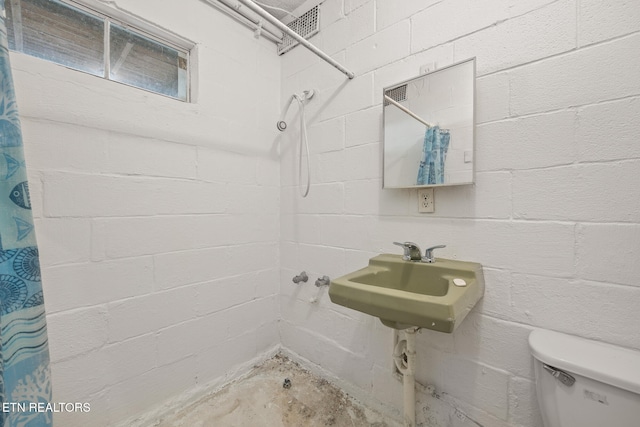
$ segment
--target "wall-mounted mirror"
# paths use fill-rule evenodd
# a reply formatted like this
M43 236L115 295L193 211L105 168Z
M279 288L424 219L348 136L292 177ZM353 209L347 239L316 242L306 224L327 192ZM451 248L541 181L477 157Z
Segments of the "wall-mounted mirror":
M384 128L383 159L383 188L400 188L471 184L474 180L475 70L475 57L468 60L437 70L383 89L383 122Z

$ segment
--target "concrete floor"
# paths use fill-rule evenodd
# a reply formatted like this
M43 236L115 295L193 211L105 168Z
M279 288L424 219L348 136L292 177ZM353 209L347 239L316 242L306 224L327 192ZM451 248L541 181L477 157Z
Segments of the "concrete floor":
M278 355L254 369L249 375L202 399L174 414L164 417L152 425L159 427L225 427L230 426L245 427L249 426L284 427L348 426L353 427L398 427L400 424L364 407L342 391L323 379L313 375L285 357ZM283 387L286 378L290 380L290 388Z

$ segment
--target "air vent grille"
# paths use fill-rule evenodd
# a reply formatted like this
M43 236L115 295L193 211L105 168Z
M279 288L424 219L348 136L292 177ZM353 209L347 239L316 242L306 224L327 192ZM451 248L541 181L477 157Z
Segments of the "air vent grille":
M292 30L304 38L307 39L319 32L319 5L317 5L287 25ZM278 44L278 54L281 55L285 53L300 43L288 35L285 34L282 43Z
M406 98L407 84L385 91L385 95L397 102L401 102L406 100ZM385 98L384 105L385 106L391 104Z

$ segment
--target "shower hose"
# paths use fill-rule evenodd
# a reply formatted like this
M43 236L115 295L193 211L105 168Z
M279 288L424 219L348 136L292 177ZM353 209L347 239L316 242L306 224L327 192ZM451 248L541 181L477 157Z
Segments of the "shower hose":
M298 104L300 111L300 135L298 155L298 182L301 196L304 198L309 194L310 186L310 171L309 150L306 124L305 107L304 103L313 97L315 91L312 90L308 91L304 91L302 97L296 94L292 95L286 108L277 124L277 128L281 131L285 130L287 126L284 119L289 108L294 98ZM303 149L306 156L306 168L307 172L306 177L306 182L303 188L302 184L303 178Z

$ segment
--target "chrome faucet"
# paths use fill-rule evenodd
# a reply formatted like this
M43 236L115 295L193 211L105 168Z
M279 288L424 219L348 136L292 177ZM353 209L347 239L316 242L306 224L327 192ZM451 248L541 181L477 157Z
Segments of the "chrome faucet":
M434 249L444 248L447 246L445 245L438 245L426 249L425 252L425 256L421 258L421 261L427 263L435 263L436 260L433 254Z
M410 242L406 242L402 243L398 242L393 242L393 244L403 247L404 253L402 259L406 261L421 261L421 251L419 247L416 243Z

